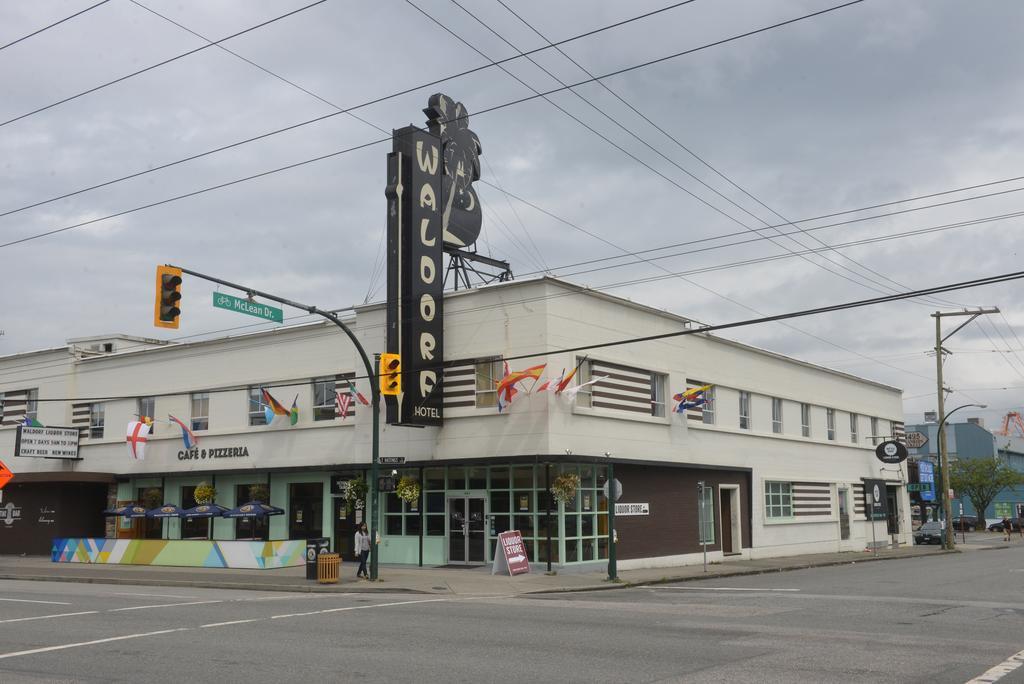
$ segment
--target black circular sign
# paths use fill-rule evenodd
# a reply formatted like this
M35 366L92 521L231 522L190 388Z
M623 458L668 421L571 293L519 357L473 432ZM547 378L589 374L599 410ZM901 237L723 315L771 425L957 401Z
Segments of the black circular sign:
M892 440L881 443L877 446L875 450L876 457L882 462L892 464L897 464L905 461L908 457L908 452L906 446L899 441Z

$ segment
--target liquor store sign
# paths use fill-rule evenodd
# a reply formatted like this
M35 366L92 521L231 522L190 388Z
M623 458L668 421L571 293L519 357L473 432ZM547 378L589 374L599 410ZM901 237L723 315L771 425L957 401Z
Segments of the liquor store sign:
M79 460L79 438L80 434L78 428L60 427L32 427L23 425L18 426L15 441L15 456L54 459Z

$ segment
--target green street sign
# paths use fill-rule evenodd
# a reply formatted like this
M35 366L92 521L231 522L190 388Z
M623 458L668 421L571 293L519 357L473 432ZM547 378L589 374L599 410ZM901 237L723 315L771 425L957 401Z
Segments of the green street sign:
M907 491L911 492L932 491L933 488L932 483L907 483Z
M213 296L213 307L225 309L261 318L279 323L283 322L283 309L273 307L266 304L214 291Z

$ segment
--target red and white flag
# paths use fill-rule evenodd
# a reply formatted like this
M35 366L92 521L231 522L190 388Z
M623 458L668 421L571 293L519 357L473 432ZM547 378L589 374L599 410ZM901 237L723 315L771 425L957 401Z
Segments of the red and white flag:
M148 436L150 432L150 428L146 423L139 421L133 421L128 423L127 430L126 442L128 446L129 454L134 460L144 460L145 454L145 447L148 441Z
M343 421L348 417L349 409L352 400L352 396L349 391L336 391L336 415L340 417Z

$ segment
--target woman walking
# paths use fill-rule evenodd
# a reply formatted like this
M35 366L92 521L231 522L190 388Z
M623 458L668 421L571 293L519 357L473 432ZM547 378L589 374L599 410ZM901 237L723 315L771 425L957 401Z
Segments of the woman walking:
M362 521L357 529L354 540L354 550L360 561L357 577L362 577L369 580L367 568L367 561L370 551L370 540L367 528L366 523Z

